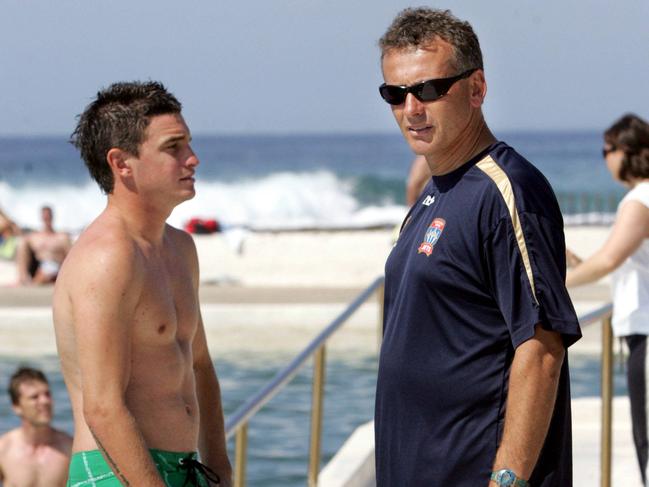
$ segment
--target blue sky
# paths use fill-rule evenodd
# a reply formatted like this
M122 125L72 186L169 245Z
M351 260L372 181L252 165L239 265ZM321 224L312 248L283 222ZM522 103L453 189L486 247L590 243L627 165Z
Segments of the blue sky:
M399 9L415 4L396 0L198 0L181 3L164 0L60 0L54 1L0 0L0 85L4 89L0 101L0 135L70 134L76 118L99 88L117 80L160 79L182 100L186 119L194 133L397 132L389 110L378 96L377 87L382 82L376 42ZM489 91L485 107L486 119L494 130L554 129L558 130L603 129L624 112L633 111L649 119L649 2L645 0L511 0L503 1L468 0L429 4L438 8L449 8L459 17L471 21L482 43Z

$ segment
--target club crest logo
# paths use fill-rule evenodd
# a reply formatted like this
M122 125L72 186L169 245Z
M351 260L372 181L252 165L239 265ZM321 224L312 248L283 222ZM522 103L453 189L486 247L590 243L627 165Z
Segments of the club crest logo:
M418 249L418 253L424 253L427 257L430 256L436 243L437 243L444 229L445 225L445 220L441 218L435 218L431 223L427 230L425 234L424 241L420 245Z

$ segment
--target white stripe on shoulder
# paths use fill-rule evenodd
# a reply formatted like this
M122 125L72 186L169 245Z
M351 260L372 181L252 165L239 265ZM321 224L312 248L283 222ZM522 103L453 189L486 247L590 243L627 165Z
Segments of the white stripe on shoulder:
M503 170L489 154L475 165L486 174L494 183L502 196L509 213L518 246L528 279L530 283L533 296L538 305L538 300L536 296L535 283L528 251L522 227L515 202L515 197L511 183L507 175Z

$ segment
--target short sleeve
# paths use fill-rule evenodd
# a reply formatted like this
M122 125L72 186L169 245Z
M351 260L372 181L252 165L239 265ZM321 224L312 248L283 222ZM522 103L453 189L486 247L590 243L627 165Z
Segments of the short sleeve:
M649 183L641 182L634 187L622 200L619 205L619 208L628 201L637 201L649 209Z
M545 329L555 331L562 334L566 348L582 337L575 311L565 286L565 245L562 227L558 228L546 218L532 214L520 214L519 229L515 229L511 218L501 218L485 242L483 248L490 288L510 333L512 343L515 348L533 336L536 324L540 323Z

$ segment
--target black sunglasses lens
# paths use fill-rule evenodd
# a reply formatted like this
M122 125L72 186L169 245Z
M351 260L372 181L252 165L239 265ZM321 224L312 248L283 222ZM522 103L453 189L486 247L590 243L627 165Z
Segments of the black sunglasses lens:
M612 146L610 147L604 147L602 150L602 157L605 158L607 157L609 153L614 152L616 149L616 147Z
M432 101L436 100L445 94L448 90L448 88L445 90L439 88L438 80L429 80L419 85L417 91L414 95L421 101Z
M390 85L382 85L379 89L381 97L388 103L392 105L396 105L400 104L404 102L406 97L406 89L402 87L398 86Z

